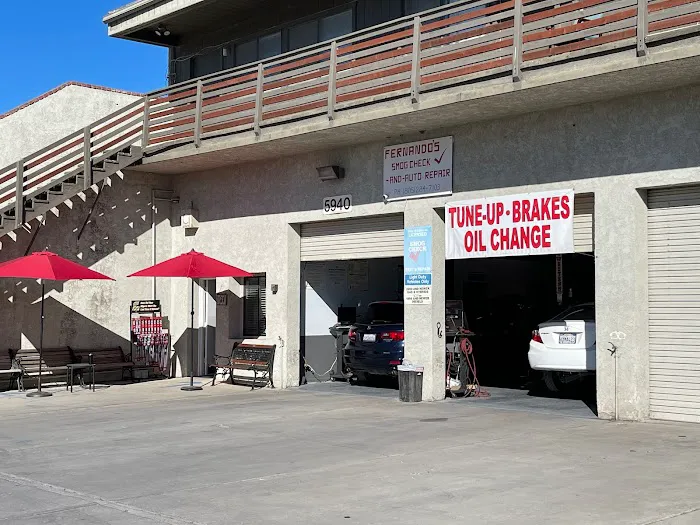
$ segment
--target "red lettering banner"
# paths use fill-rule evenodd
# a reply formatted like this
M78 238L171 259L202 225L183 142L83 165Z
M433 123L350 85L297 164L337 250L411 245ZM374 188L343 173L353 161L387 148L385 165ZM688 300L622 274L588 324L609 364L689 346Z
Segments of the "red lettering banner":
M446 259L456 259L546 254L572 253L574 249L573 230L573 218L574 194L573 190L562 190L545 192L478 199L447 204L445 208L446 248Z

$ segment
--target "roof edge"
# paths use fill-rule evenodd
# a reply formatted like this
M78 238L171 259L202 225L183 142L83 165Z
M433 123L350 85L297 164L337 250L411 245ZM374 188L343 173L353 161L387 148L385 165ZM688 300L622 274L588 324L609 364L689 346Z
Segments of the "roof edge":
M48 97L69 86L75 86L103 91L119 93L139 97L144 94L115 88L112 88L75 81L69 81L60 85L53 89L33 98L26 102L4 113L0 114L0 120L20 111L38 102L43 99Z
M108 12L103 18L103 23L107 24L116 19L125 16L134 11L148 7L159 2L161 0L136 0L123 6Z

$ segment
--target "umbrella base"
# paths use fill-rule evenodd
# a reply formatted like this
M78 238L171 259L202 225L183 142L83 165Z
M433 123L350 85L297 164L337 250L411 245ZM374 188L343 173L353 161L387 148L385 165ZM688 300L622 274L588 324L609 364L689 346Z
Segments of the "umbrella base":
M29 398L38 397L51 397L53 394L49 392L43 391L33 391L26 394L26 397L31 397Z
M190 385L181 387L181 390L184 391L200 391L204 389L200 386L188 386Z

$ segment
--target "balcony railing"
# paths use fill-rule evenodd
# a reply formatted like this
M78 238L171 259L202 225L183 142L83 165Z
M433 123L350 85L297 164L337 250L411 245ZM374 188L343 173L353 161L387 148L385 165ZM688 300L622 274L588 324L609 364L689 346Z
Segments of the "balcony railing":
M520 80L523 70L567 61L588 55L619 52L622 47L643 56L648 43L700 32L700 0L505 0L467 0L407 17L262 62L221 72L149 93L143 99L0 171L0 212L6 212L19 202L133 144L152 149L184 143L199 144L208 138L239 133L261 134L266 127L325 115L332 120L347 110L376 105L388 99L409 98L417 102L422 94L498 76Z

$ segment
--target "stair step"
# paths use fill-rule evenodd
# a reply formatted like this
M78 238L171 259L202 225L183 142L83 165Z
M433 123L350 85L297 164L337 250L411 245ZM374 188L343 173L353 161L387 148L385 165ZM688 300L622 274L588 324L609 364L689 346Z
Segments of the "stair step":
M49 202L48 196L48 192L44 191L35 195L33 198L36 202L47 203Z

